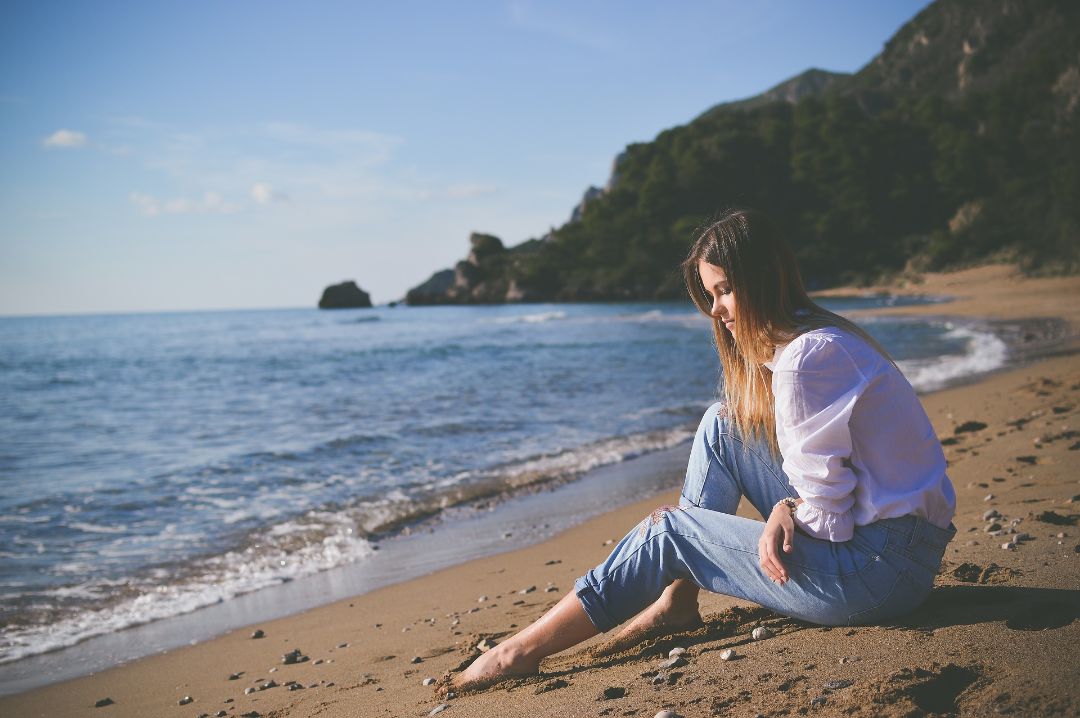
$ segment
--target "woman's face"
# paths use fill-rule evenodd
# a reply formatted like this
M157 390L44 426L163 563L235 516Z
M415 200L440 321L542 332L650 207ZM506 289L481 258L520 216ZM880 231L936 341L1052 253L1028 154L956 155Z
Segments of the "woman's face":
M736 301L731 286L723 269L715 265L702 261L698 265L699 275L706 292L712 303L711 315L723 322L726 329L733 334L736 317Z

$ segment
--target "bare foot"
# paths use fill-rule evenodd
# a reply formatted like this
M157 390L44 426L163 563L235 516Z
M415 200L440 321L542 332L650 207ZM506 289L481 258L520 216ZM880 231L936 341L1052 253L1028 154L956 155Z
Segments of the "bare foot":
M697 591L688 592L677 589L667 591L655 602L639 614L613 638L595 650L595 655L604 656L623 651L647 639L665 636L693 629L703 625L697 604Z
M539 660L529 658L521 651L509 644L500 644L479 656L475 661L441 688L441 692L479 690L504 680L538 674L539 670Z

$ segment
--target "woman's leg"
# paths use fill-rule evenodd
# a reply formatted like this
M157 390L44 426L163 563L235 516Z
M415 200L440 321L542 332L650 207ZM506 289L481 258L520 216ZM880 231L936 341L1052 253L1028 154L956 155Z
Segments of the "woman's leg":
M745 443L729 425L721 404L714 404L706 413L699 426L692 449L683 490L683 503L721 514L733 514L744 494L759 511L767 512L775 502L794 493L779 467L779 462L767 447ZM481 656L453 680L453 686L460 688L477 688L511 676L537 673L541 659L579 643L599 633L597 625L584 608L583 587L594 596L586 576L579 580L577 587L533 624ZM659 597L615 639L621 645L620 638L638 640L644 634L660 632L672 633L700 623L697 601L700 579L695 580L691 571L676 567L677 561L667 560L667 571L675 570L681 573L652 583L650 590L658 588ZM661 507L621 542L605 563L590 573L604 572L606 566L625 563L622 557L627 552L643 555L632 546L643 539L677 507ZM658 577L667 575L660 565L660 555L654 552L651 561ZM755 547L753 567L758 573Z
M747 440L729 423L723 403L716 403L707 410L700 423L693 444L683 487L681 503L733 515L744 495L765 519L774 505L783 498L797 496L781 469L781 461L768 444ZM607 647L606 651L617 651L646 637L674 633L701 624L698 608L699 587L690 580L677 579L666 588L659 599L631 620Z
M479 688L512 676L536 674L542 659L586 640L599 632L588 617L575 593L571 591L539 619L506 641L496 646L480 656L464 671L453 679L452 686L461 689Z

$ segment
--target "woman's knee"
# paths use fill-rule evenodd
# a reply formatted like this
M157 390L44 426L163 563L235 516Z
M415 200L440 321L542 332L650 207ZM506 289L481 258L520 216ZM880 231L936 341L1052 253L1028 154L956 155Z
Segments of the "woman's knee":
M715 446L719 435L728 430L728 417L726 403L719 401L712 404L705 412L699 425L697 433L699 439L705 439L710 446Z

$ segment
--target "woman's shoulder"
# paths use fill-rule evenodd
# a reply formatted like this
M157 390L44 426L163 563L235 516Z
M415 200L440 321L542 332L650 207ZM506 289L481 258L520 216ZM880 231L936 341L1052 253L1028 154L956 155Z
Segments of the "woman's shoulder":
M807 329L795 337L783 348L775 362L776 370L804 370L818 368L838 368L837 362L859 365L861 359L868 351L876 353L864 339L856 334L837 326L826 326Z

